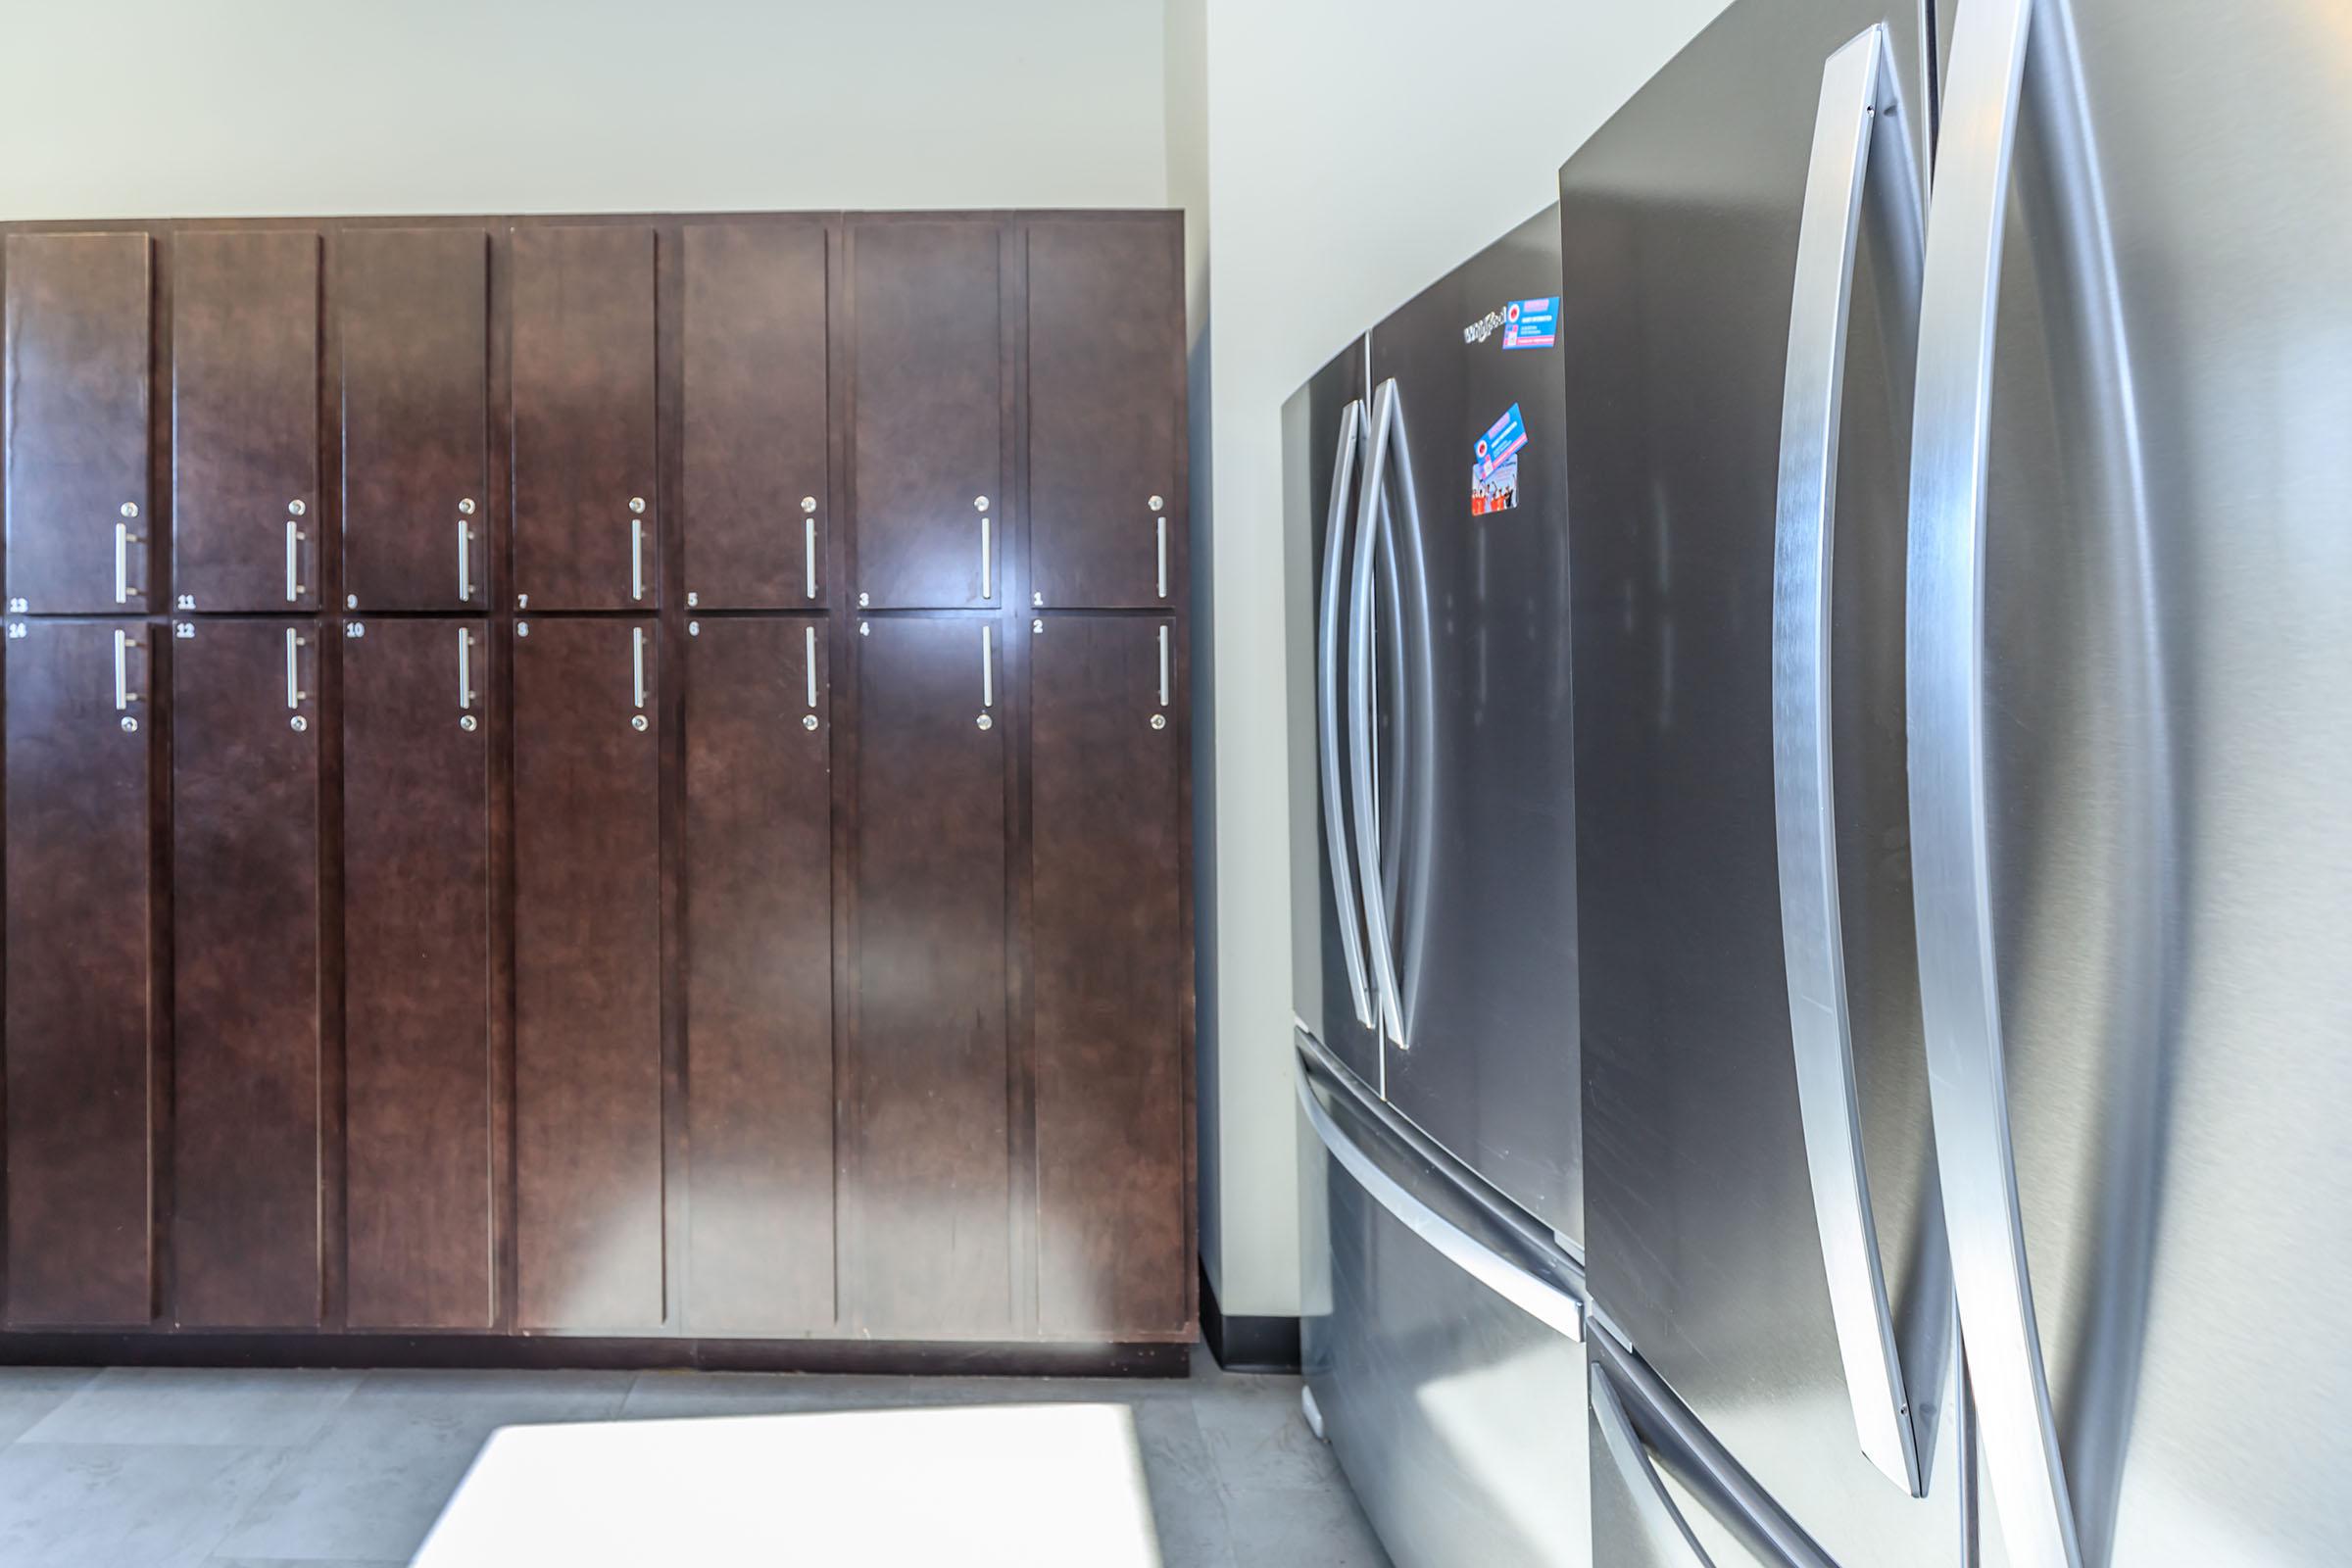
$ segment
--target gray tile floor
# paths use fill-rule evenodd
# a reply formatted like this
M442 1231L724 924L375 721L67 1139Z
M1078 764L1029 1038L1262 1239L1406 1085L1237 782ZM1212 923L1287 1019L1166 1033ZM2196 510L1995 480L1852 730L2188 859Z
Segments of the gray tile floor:
M663 1568L735 1568L736 1563L1018 1563L1059 1568L1382 1568L1386 1563L1330 1455L1300 1422L1297 1379L1225 1374L1200 1350L1189 1381L936 1379L669 1373L0 1370L0 1568L470 1568L490 1562L636 1565L653 1539Z

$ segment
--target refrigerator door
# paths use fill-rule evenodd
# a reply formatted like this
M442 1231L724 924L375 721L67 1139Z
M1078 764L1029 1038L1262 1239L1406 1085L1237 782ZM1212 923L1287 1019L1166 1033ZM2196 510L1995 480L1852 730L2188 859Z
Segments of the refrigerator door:
M1579 1249L1584 1235L1579 1102L1568 504L1558 329L1559 218L1547 208L1414 298L1371 333L1374 489L1366 513L1382 536L1376 614L1383 660L1377 709L1394 739L1382 760L1381 843L1389 955L1373 968L1394 977L1400 1033L1386 1042L1386 1098L1431 1137Z
M1378 1084L1380 1066L1375 999L1368 970L1347 762L1354 726L1345 668L1349 619L1348 569L1363 470L1368 410L1365 400L1363 344L1360 339L1310 378L1284 406L1286 592L1286 677L1289 683L1294 1008L1299 1025L1360 1075Z
M1583 1312L1580 1276L1532 1217L1514 1213L1311 1045L1301 1044L1298 1067L1305 1284L1301 1348L1314 1410L1383 1544L1397 1568L1588 1568L1593 1563L1585 1501Z
M2015 1565L2258 1564L2293 1568L2351 1561L2352 1266L2343 1244L2352 1203L2352 30L2340 0L2218 7L2164 0L1960 0L1927 253L1911 531L1912 855L1936 1135L1997 1538Z
M1832 64L1872 27L1884 28L1885 95L1844 113L1878 122L1867 152L1925 182L1928 34L1919 7L1845 0L1738 0L1580 150L1561 172L1567 480L1573 499L1575 753L1587 1231L1592 1301L1718 1443L1840 1563L1956 1564L1969 1550L1957 1442L1951 1442L1950 1299L1932 1145L1911 922L1902 668L1910 363L1919 239L1844 201L1808 204L1817 149L1838 126ZM1825 1102L1851 1125L1811 1117L1800 1087L1776 794L1776 564L1786 412L1793 406L1791 347L1819 354L1823 339L1792 308L1815 309L1817 273L1799 278L1800 236L1838 255L1849 214L1857 216L1841 356L1842 393L1832 434L1834 542L1820 583L1822 867L1840 959L1850 1079ZM1845 1176L1820 1162L1843 1147Z

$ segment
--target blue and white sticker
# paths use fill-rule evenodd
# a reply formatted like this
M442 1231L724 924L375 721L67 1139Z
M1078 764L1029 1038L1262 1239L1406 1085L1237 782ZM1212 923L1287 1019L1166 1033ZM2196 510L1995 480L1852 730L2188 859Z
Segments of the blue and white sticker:
M1505 351L1555 347L1561 300L1557 296L1513 302L1505 308L1502 346Z
M1520 406L1514 403L1476 443L1476 472L1482 476L1492 475L1506 460L1513 459L1527 444L1528 438Z

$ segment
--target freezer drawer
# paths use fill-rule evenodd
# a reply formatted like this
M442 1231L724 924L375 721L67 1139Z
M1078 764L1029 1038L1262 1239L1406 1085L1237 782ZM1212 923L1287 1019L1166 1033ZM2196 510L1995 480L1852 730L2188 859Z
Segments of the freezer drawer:
M1472 1196L1357 1085L1315 1064L1302 1046L1299 1084L1304 1136L1302 1226L1306 1267L1302 1342L1309 1391L1345 1472L1396 1568L1582 1568L1592 1561L1587 1520L1581 1282L1556 1248L1546 1256Z

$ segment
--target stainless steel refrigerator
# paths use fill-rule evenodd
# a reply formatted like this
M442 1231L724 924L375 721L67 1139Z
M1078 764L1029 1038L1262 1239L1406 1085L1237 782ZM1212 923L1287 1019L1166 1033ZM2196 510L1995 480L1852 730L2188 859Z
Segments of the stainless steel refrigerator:
M1312 1407L1389 1551L1400 1566L1586 1564L1581 1184L1567 504L1559 339L1559 220L1546 209L1413 298L1303 386L1285 408L1295 935L1299 1101L1306 1136L1304 1351Z
M1568 161L1561 175L1587 1229L1594 1562L2313 1566L2352 1560L2352 1271L2342 1244L2352 1206L2352 24L2339 0L1958 0L1936 14L1819 0L1740 0Z

